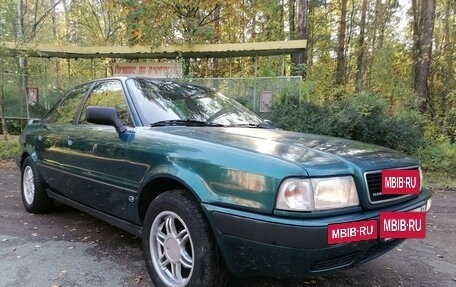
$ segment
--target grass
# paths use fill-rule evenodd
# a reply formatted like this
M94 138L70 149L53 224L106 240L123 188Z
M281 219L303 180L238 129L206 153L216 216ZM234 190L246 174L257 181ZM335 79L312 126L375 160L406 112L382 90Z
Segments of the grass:
M435 192L436 192L444 190L451 190L456 191L456 181L454 177L443 172L432 171L424 171L423 175L424 179L424 184L423 184L425 188L428 188Z
M5 140L2 134L0 134L0 160L11 160L15 158L19 153L19 136L12 135L8 135L8 141L5 141Z

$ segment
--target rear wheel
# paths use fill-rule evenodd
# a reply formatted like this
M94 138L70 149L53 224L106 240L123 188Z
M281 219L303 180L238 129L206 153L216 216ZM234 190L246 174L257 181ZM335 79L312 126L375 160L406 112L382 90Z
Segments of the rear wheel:
M144 220L143 246L147 267L154 285L158 287L171 287L196 286L200 287L223 286L225 282L226 274L218 256L216 246L209 225L195 200L187 192L180 190L173 190L161 194L150 204Z
M47 212L51 209L53 204L53 200L48 197L42 182L38 174L34 163L30 157L29 157L24 160L22 167L21 184L21 194L23 203L26 210L31 213L43 213Z

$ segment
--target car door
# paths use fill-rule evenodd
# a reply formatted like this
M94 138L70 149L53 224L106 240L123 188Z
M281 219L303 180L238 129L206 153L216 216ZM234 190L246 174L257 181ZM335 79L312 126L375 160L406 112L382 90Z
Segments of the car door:
M35 153L38 163L37 167L41 176L46 183L53 191L65 196L68 194L68 187L71 186L72 176L75 173L76 167L68 163L74 162L73 157L68 139L68 134L74 130L76 118L77 118L84 98L87 94L92 84L88 83L76 87L69 91L50 113L43 119L41 128L36 132L35 147Z
M68 197L76 201L96 209L124 219L130 218L131 197L135 192L125 189L126 150L128 135L123 134L119 135L112 126L91 124L86 121L86 107L92 106L116 107L119 118L125 126L129 126L130 132L133 128L132 119L122 84L119 80L106 80L95 83L81 110L80 116L72 130L68 130L68 144L72 155L66 158L68 165L76 167L76 175L73 179L73 184L68 189Z

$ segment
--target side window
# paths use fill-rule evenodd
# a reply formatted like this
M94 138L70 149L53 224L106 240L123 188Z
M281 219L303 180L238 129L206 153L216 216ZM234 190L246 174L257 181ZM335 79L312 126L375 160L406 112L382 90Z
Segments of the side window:
M52 114L47 118L46 122L50 123L65 124L73 123L73 119L74 120L79 107L87 91L91 84L86 84L76 87L68 93L65 97L56 107Z
M83 110L79 123L83 124L87 124L86 117L86 108L89 106L95 106L114 107L117 111L119 118L124 125L131 125L132 123L130 113L126 101L122 87L121 83L116 80L111 80L113 81L108 81L97 83L89 95L85 104Z

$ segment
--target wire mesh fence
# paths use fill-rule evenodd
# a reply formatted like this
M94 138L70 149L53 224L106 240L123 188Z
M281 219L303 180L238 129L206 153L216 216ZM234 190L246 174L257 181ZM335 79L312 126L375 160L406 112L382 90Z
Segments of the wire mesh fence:
M64 94L67 89L80 83L90 80L90 77L82 75L75 77L57 77L48 75L40 76L31 74L27 75L3 73L0 80L0 103L3 103L3 114L10 126L15 125L23 126L31 118L41 118ZM173 80L205 86L216 89L225 95L236 100L250 109L268 119L270 112L270 108L275 97L282 94L299 96L301 77L252 77L250 78L189 78L171 79Z

